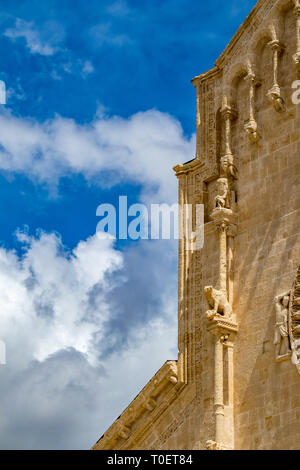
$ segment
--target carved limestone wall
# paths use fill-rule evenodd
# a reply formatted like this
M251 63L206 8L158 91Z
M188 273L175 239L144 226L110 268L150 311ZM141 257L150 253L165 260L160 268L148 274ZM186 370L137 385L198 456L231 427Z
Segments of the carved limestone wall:
M260 0L212 68L192 81L196 89L197 111L197 143L195 160L175 167L179 185L180 205L201 203L205 205L205 242L202 251L190 250L189 240L183 239L179 244L178 297L178 360L168 362L98 442L94 449L300 449L300 396L298 320L298 284L294 280L300 258L300 107L291 102L291 83L300 77L300 0ZM287 313L287 300L277 294L291 291ZM290 343L286 342L286 314ZM276 301L277 321L274 312L274 297ZM177 377L177 382L169 380L171 376Z

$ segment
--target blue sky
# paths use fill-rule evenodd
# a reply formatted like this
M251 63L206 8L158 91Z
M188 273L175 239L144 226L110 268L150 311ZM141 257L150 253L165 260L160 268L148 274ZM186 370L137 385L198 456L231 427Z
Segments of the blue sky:
M254 5L254 0L195 2L184 0L118 0L114 1L52 0L34 1L0 0L0 41L1 59L0 78L6 82L8 103L0 108L0 240L0 333L7 346L7 365L0 368L1 417L0 448L89 448L166 359L176 358L176 290L177 262L176 243L164 241L116 242L98 240L95 236L97 206L105 202L117 205L119 195L127 195L130 203L177 202L176 182L172 170L173 165L193 158L195 146L195 91L189 79L210 68Z

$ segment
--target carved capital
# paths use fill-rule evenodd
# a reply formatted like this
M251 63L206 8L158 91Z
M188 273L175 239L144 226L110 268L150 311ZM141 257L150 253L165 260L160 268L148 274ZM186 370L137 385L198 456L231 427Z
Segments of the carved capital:
M232 346L231 340L233 341L236 333L238 332L238 326L235 321L231 319L225 318L221 315L217 314L211 320L208 324L208 331L215 336L226 346Z
M219 225L225 224L226 226L237 225L237 214L234 213L232 209L222 208L216 208L212 213L210 217L214 222L216 227L221 226Z
M218 223L217 222L216 227L217 229L220 234L226 233L226 235L229 228L229 226L227 222L226 221L222 221Z
M237 226L236 224L230 223L228 229L227 234L228 236L233 238L237 236L237 230L238 232Z
M278 51L280 54L284 49L285 48L284 45L278 40L273 40L269 42L268 45L271 49L273 51Z
M227 104L223 104L221 111L221 114L224 120L230 120L232 121L236 119L238 114L237 113L236 109L232 107Z

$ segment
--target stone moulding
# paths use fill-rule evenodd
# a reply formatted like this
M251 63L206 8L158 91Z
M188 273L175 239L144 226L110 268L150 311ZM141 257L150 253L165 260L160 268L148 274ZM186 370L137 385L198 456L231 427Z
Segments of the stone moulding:
M132 446L137 447L142 438L149 428L153 427L153 423L158 419L168 406L178 395L184 385L180 380L177 361L167 361L162 367L148 383L141 392L125 410L93 447L92 450L99 450L103 449L108 450L125 449Z
M205 167L204 163L199 160L201 159L196 158L190 162L183 164L176 165L173 169L176 174L177 177L188 174L188 173L193 172L197 172L197 173L202 170L200 169L205 169Z

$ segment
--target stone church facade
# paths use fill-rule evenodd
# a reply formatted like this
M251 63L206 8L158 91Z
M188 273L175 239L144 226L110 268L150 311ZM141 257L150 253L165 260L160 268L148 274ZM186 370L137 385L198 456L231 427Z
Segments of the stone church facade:
M300 449L300 123L300 106L292 98L300 76L300 0L260 0L235 35L212 69L193 79L197 98L197 143L196 158L187 164L175 166L175 170L179 183L179 204L204 204L205 240L203 249L199 250L187 246L191 242L184 238L179 242L178 359L166 362L119 418L92 448L98 450L167 449Z

